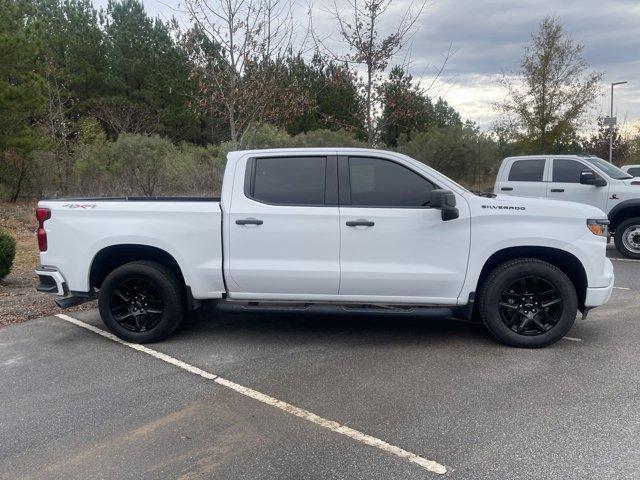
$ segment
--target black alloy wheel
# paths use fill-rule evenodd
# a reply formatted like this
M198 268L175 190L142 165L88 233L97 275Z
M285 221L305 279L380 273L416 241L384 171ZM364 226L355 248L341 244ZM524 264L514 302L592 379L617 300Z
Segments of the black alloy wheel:
M558 341L570 330L575 321L579 303L576 288L565 272L551 263L535 258L521 258L508 261L494 268L480 287L478 302L478 312L488 330L500 341L506 345L529 348L545 347Z
M116 268L107 276L100 286L98 304L101 317L108 329L120 338L129 342L142 343L159 341L172 333L180 324L184 317L186 308L185 293L185 286L178 272L156 262L143 260L127 263Z
M125 329L134 332L143 332L151 330L157 326L162 318L164 311L164 305L161 297L158 291L153 284L149 280L142 278L131 278L121 281L112 291L110 305L111 311L115 320Z
M563 301L558 290L546 279L536 276L525 276L520 278L503 290L499 307L500 316L505 325L514 332L521 335L534 336L547 332L556 326L562 315L562 306Z

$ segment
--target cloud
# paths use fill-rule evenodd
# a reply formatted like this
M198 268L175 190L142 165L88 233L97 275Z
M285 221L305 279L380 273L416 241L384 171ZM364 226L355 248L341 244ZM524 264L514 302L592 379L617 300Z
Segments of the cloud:
M464 115L486 127L496 115L488 107L489 102L500 97L500 91L494 83L499 74L517 70L525 46L542 18L548 15L555 17L564 25L567 36L585 45L584 54L593 69L604 73L602 95L596 107L596 113L608 113L608 84L612 81L627 80L630 84L616 88L616 107L619 119L626 118L628 123L640 120L640 2L636 0L615 0L604 2L600 0L530 0L508 1L500 0L476 1L437 0L427 11L413 40L415 71L434 61L452 45L456 52L447 64L446 75L450 77L452 86L442 92L446 99Z

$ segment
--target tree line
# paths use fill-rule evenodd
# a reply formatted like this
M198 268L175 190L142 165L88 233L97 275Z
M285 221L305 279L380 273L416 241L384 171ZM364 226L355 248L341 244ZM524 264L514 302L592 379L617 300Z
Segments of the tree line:
M593 152L601 155L609 136L603 125L589 138L580 137L581 123L597 97L601 74L589 71L580 47L567 37L557 21L545 18L525 49L520 70L503 78L505 101L492 106L502 114L492 131L483 131L411 75L406 63L395 63L397 53L404 48L425 13L425 3L413 2L394 24L388 20L390 0L350 0L348 12L330 9L335 35L323 35L313 26L313 14L303 32L286 0L186 0L190 25L181 29L176 21L150 17L139 0L110 0L105 9L96 9L90 0L0 0L0 185L0 195L14 201L21 196L84 194L209 194L217 188L225 154L231 149L288 146L372 146L402 151L477 189L486 187L499 160L508 154ZM616 160L625 161L640 154L638 137L625 137L615 131Z

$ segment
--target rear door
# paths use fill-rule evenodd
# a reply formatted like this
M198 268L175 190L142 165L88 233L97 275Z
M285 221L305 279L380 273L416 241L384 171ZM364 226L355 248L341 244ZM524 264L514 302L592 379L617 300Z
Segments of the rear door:
M552 168L552 181L547 183L548 193L548 198L552 199L563 200L592 205L605 211L608 199L608 195L609 185L600 187L592 185L584 185L580 183L580 173L585 170L594 172L598 177L603 178L586 164L577 160L564 158L566 159L553 159Z
M276 156L251 158L237 168L230 210L228 252L230 281L227 287L232 298L295 299L297 295L306 300L337 294L339 283L339 209L337 205L337 161L336 156Z
M455 304L464 282L470 243L470 226L468 209L462 197L457 197L461 218L443 222L440 210L429 208L428 204L431 190L439 187L420 173L402 164L389 159L364 156L344 156L339 158L341 251L341 272L340 295L356 301L393 302L408 302L438 304Z
M519 196L536 197L544 197L548 194L545 182L545 175L547 167L547 160L543 158L510 159L502 178L501 177L499 187L495 193Z

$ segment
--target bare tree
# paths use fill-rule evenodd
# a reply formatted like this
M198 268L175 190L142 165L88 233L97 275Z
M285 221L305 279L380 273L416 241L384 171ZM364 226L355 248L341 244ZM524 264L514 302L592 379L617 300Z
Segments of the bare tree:
M404 47L414 32L414 27L425 9L427 0L412 2L408 8L404 10L395 26L386 35L381 35L380 31L392 1L388 0L348 0L349 12L342 11L335 1L328 10L337 26L338 34L347 47L348 52L340 55L327 45L326 39L321 39L313 30L313 23L311 30L319 48L337 60L364 67L365 71L363 86L365 100L367 141L372 145L375 140L375 121L376 88L390 60Z
M127 103L116 101L98 101L91 110L92 115L99 120L110 130L117 135L121 133L144 134L152 134L156 132L158 128L160 120L158 114L153 112L148 106L136 103Z
M228 121L230 138L234 145L240 144L244 133L254 124L263 120L278 88L278 76L283 60L292 50L295 29L291 6L288 0L186 0L186 6L194 26L185 36L191 58L195 66L194 75L198 80L199 101L201 108L209 110L220 107ZM295 107L295 101L285 103Z
M59 68L49 58L45 59L44 73L46 84L45 92L46 96L46 101L41 122L44 132L52 139L54 144L52 152L58 178L59 188L63 193L67 193L72 175L73 161L71 154L71 123L69 119L69 112L73 104L73 99L66 95L63 77Z
M525 49L520 69L515 75L504 75L500 81L506 92L505 100L495 105L498 111L504 114L502 126L506 125L525 146L540 153L547 153L558 149L560 143L565 143L574 136L584 115L592 105L598 94L602 77L601 72L587 72L588 64L583 55L583 45L576 43L566 36L560 23L551 17L547 17L542 20L537 31L532 34L532 42Z

